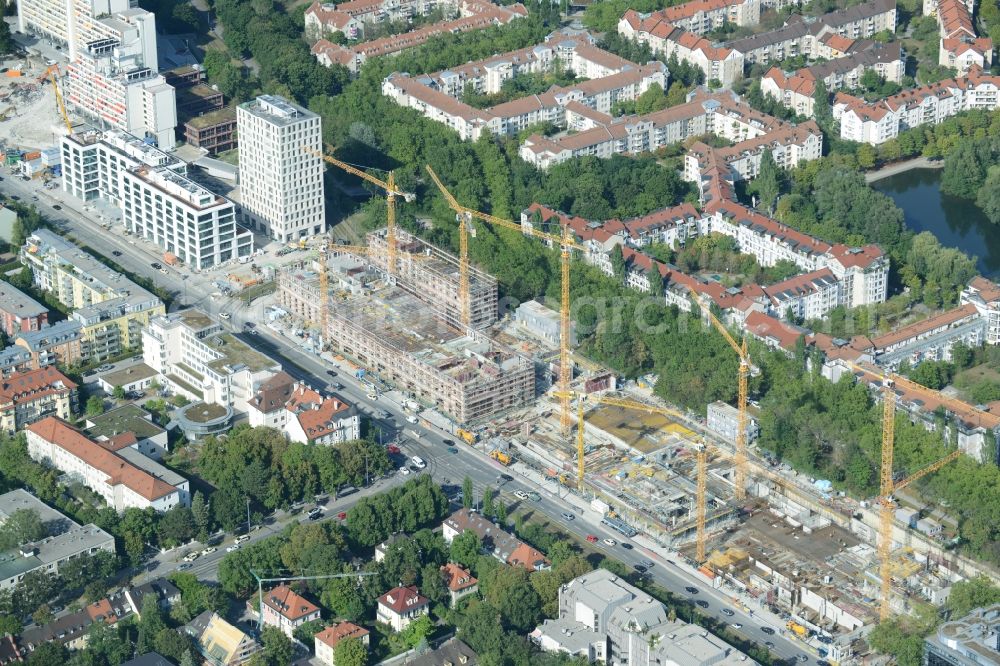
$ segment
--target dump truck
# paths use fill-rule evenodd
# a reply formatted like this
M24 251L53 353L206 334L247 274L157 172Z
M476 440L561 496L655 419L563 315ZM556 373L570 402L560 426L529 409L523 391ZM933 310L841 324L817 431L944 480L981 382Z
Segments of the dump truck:
M477 440L476 434L471 431L459 428L456 432L457 436L470 445L474 445Z
M794 633L801 638L806 638L809 634L809 630L805 627L789 619L786 624L786 628Z

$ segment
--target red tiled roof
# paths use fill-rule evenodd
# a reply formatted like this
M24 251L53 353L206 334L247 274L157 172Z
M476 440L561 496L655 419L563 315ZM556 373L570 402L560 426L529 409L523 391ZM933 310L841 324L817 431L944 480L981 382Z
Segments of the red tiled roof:
M974 304L969 303L944 312L915 323L908 325L872 339L872 343L876 349L882 349L907 340L941 327L957 323L967 318L978 316L978 311Z
M400 586L389 591L378 598L378 604L383 606L398 614L415 608L419 608L429 604L429 599L421 595L415 586Z
M457 592L467 589L477 584L478 580L467 571L458 565L450 562L440 568L447 588L452 591Z
M316 639L330 647L333 648L342 640L349 638L356 638L361 639L369 634L368 630L353 623L345 621L331 626L324 629L315 635Z
M837 244L831 247L830 253L837 259L839 263L845 267L855 267L866 268L883 257L883 251L876 245L867 245L859 248L855 247L851 247L843 244Z
M64 393L77 388L76 384L70 380L53 366L47 366L40 369L14 373L9 377L0 382L0 405L19 404L34 401L50 395Z
M263 603L282 616L293 622L302 618L318 612L319 608L286 585L281 585L266 593L263 599Z
M120 457L90 439L80 431L55 417L49 417L30 425L26 428L48 442L53 443L106 475L110 485L122 484L149 501L155 500L177 491L175 487L168 484Z
M506 562L513 566L521 566L531 571L535 570L542 567L548 566L549 562L540 551L522 542L511 553Z
M757 311L749 313L745 321L745 326L748 332L762 339L774 339L778 345L787 350L793 350L796 342L800 336L805 335L806 331L781 321L769 315Z

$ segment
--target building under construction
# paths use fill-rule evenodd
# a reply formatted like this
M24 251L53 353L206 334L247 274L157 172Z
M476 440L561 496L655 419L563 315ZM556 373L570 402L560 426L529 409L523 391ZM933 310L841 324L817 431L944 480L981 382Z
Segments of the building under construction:
M324 337L330 346L401 390L410 392L461 424L473 423L529 402L535 397L535 369L531 360L482 331L462 331L455 322L437 312L425 298L431 287L419 298L412 292L417 291L405 276L390 284L376 267L385 260L341 255L329 259L331 289L327 331ZM279 278L278 299L283 308L296 316L313 323L321 321L318 273L307 266L283 271ZM481 274L493 289L480 289L495 305L496 285L491 277ZM433 263L440 250L426 246ZM425 272L414 270L412 274L420 278Z
M397 285L412 295L434 308L441 318L452 325L460 327L461 317L461 301L459 295L459 262L456 257L437 248L402 230L396 230L398 256L402 259L397 264ZM498 310L498 291L496 278L471 266L469 270L469 327L481 331L496 322ZM372 264L384 271L386 267L387 247L386 230L382 229L367 234L367 243L371 250L369 254ZM407 254L418 260L406 261Z

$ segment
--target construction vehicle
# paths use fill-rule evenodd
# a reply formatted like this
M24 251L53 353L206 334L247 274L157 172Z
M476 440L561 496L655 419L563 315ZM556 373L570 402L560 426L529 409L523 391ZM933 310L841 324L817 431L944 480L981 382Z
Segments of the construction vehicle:
M477 440L477 436L474 432L460 428L456 430L456 435L459 437L469 445L474 445Z
M47 78L51 81L52 86L55 93L58 109L69 134L73 134L73 127L67 113L62 95L58 85L57 77L61 75L57 64L53 64L46 68L42 74L38 77L37 82L40 83Z
M462 324L467 327L470 319L469 306L469 269L467 236L472 228L472 220L476 219L497 226L509 229L550 242L553 246L560 248L561 279L559 389L561 396L560 426L563 433L568 435L570 423L570 406L569 389L573 371L570 356L570 287L569 280L570 250L574 249L587 254L588 249L573 240L568 224L563 230L563 235L558 236L523 226L517 223L462 206L444 185L431 167L427 165L426 170L450 206L455 211L460 224L460 284L459 297L462 310Z
M786 624L786 628L791 631L795 634L800 638L804 639L808 637L810 633L807 628L789 619Z
M733 349L739 357L738 382L738 419L735 442L735 480L735 496L738 501L744 500L746 495L747 461L747 447L746 436L748 421L747 407L748 399L748 380L751 375L756 376L760 374L759 369L753 365L748 354L745 333L741 343L737 343L726 327L721 322L711 311L710 307L699 297L695 295L695 299L705 315Z
M493 459L505 466L511 465L514 461L514 457L508 452L503 451L499 449L495 449L488 455Z

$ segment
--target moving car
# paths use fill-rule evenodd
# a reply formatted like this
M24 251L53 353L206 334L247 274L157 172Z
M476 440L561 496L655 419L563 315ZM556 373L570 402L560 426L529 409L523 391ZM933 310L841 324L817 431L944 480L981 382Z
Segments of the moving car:
M532 491L528 493L528 497L533 501L537 502L541 500L541 499L540 495L536 492Z
M704 600L700 599L695 602L699 607L705 609L709 608L709 603Z
M617 545L617 543L614 539L608 538L606 538L601 541L605 544L610 547L613 547Z
M736 623L732 623L731 626L736 629L741 629L743 625L741 623L735 622Z
M629 550L633 549L633 547L630 543L622 541L621 545L620 543L621 547L627 550Z
M774 635L775 631L773 628L766 626L762 626L761 629L762 632L767 635Z
M416 468L421 470L427 467L426 463L423 459L418 456L412 456L411 461Z
M113 256L118 257L122 256L123 253L121 251L117 250L113 250L112 253Z
M733 610L726 608L724 608L720 610L724 615L729 616L733 616L735 611L731 611Z
M692 594L696 594L700 591L698 589L692 586L686 586L685 589L688 593Z
M412 415L407 415L406 420L408 422L412 424L416 424L418 423L418 419L416 416Z
M156 270L160 270L162 267L162 265L156 262L153 262L150 264L152 268Z
M342 511L337 514L337 518L340 520L345 520L347 516L347 513Z
M185 571L192 568L192 564L187 562L181 564L176 568L180 571Z
M575 519L575 515L571 513L567 512L563 512L561 515L564 520L571 521Z
M217 548L213 547L207 547L201 551L201 555L204 556L208 555L217 551Z
M640 564L636 564L632 566L634 570L639 573L644 573L648 570Z
M408 475L411 473L409 469L409 468L404 465L404 466L400 467L399 470L402 475Z
M594 535L591 534L586 536L586 540L591 543L595 543L598 541L598 537Z
M240 547L241 547L239 543L236 543L226 548L226 552L229 553L233 552L240 549Z
M231 319L231 314L227 312L223 312L219 314L219 317L224 320L228 320Z
M514 492L515 497L516 497L521 500L528 500L528 494L521 490L518 490Z

